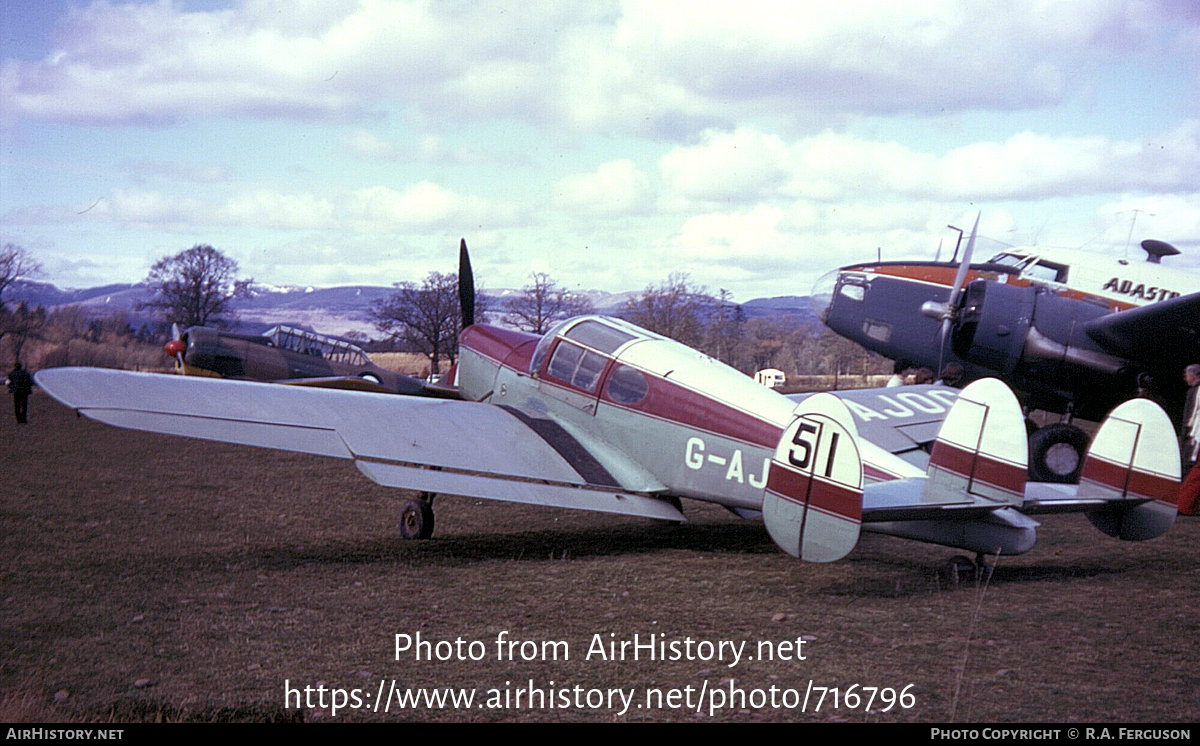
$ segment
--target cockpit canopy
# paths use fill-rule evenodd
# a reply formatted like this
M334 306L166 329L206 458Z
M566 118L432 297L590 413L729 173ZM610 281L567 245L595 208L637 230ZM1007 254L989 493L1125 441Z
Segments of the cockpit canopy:
M999 265L1003 267L1010 267L1019 274L1029 279L1036 281L1062 283L1066 281L1068 266L1039 258L1037 253L1022 253L1014 251L1003 251L988 260L988 264Z
M634 341L663 338L619 319L597 316L582 316L565 320L550 328L539 342L531 358L530 373L536 376L555 341L560 338L570 341L555 347L549 370L558 379L573 382L577 376L584 382L590 376L598 376L604 365L606 358L614 357L621 348ZM586 386L572 384L588 390ZM571 375L567 376L569 367Z
M327 360L354 365L363 365L369 362L365 352L360 348L344 340L285 325L279 325L268 330L263 335L271 346L282 349L323 358Z

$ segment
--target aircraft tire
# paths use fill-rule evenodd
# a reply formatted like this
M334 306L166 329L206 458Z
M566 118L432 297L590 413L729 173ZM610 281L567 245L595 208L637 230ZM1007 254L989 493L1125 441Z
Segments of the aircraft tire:
M402 510L400 521L400 532L404 539L427 539L432 536L435 521L432 506L428 500L422 499L412 499L405 504Z
M955 555L944 562L942 568L944 575L949 587L954 588L971 583L979 577L979 569L975 561L964 555Z
M1028 470L1029 478L1034 481L1061 483L1077 483L1089 443L1089 437L1078 427L1064 423L1052 423L1034 432L1029 438L1029 461Z

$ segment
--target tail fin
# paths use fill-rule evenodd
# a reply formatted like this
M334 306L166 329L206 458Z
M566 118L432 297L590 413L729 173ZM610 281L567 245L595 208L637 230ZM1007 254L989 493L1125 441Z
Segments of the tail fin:
M990 378L976 381L964 388L943 423L932 450L922 501L935 504L962 502L964 494L976 496L1001 505L1019 506L1023 500L1027 470L1027 448L1024 421L1018 401L1009 388L999 380Z
M795 418L785 430L770 465L763 501L763 516L768 532L777 545L791 556L810 561L829 562L841 559L853 549L859 538L862 514L862 468L852 416L841 400L829 394L818 394L804 400L795 410Z
M1145 399L1132 399L1118 406L1105 420L1094 438L1082 468L1078 496L1105 499L1107 504L1086 514L1094 525L1108 535L1126 540L1144 540L1160 536L1170 528L1177 512L1175 503L1180 479L1180 458L1173 426L1165 413L1157 404Z

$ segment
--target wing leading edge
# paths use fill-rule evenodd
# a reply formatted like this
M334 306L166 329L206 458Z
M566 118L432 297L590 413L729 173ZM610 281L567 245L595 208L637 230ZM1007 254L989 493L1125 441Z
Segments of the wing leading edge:
M628 490L585 447L552 422L487 404L422 397L385 397L359 392L85 368L55 368L37 373L38 385L63 404L104 423L126 428L354 460L364 475L386 486L681 521L684 517L673 505L652 495Z

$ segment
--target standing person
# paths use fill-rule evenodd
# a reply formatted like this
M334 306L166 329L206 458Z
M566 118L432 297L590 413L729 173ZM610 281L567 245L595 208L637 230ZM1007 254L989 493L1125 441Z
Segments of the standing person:
M1185 368L1183 376L1188 388L1186 394L1180 433L1181 448L1186 468L1196 458L1191 454L1195 449L1195 435L1200 433L1193 430L1193 421L1197 419L1197 395L1200 390L1200 364L1191 364Z
M27 424L28 401L33 385L33 379L29 374L18 361L8 376L7 382L10 393L13 397L15 417L18 424Z
M1200 505L1200 470L1195 467L1197 456L1197 436L1200 436L1200 402L1197 397L1200 390L1200 363L1187 366L1184 372L1184 379L1188 386L1181 429L1181 453L1183 464L1183 479L1177 500L1179 512L1185 515L1195 515Z
M962 388L965 375L965 371L962 365L957 363L952 362L946 364L941 370L939 379L934 383L956 388Z

